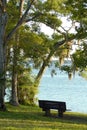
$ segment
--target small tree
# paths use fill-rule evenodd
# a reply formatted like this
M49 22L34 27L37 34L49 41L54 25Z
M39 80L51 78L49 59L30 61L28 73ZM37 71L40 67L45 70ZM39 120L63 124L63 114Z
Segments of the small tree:
M35 96L37 92L37 87L34 83L34 79L32 77L31 79L31 75L29 78L29 73L25 74L27 73L25 73L20 76L19 77L18 82L19 80L18 93L18 97L20 105L21 104L25 104L23 105L27 104L30 105L34 105L36 101L36 97Z

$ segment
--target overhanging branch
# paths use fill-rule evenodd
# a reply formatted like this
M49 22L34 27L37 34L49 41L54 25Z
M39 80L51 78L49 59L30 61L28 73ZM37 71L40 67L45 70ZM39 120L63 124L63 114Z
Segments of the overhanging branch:
M25 20L26 23L30 21L34 21L32 20L35 19L41 15L43 14L39 12L40 13L38 13L34 16L31 18Z
M12 30L7 36L6 41L10 40L10 39L15 32L23 23L25 19L27 14L31 7L34 1L35 0L32 0L30 4L28 6L25 12L22 17L21 17L16 25Z

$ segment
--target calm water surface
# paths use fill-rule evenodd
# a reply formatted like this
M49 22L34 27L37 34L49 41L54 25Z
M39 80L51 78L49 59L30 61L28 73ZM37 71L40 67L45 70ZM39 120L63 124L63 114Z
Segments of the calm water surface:
M52 77L51 76L50 71L51 73L51 68L48 68L44 74L40 83L39 89L38 98L44 100L50 100L61 101L65 101L67 106L67 109L71 109L71 111L76 112L87 113L87 80L86 80L78 75L79 74L75 74L75 77L70 80L68 78L67 74L63 72L59 72L61 71L57 70L57 75L56 75Z

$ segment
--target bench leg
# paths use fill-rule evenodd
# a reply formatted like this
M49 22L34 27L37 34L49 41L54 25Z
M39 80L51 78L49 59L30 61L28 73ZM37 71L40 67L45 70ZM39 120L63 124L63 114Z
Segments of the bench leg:
M58 117L63 117L63 111L58 111Z
M48 110L45 110L45 116L50 116L50 109L46 109Z

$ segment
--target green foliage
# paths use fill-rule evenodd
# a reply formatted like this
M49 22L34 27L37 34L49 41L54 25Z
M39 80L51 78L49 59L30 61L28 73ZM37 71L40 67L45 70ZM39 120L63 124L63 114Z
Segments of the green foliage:
M81 76L87 80L87 66L81 73L80 71L80 76Z
M65 65L63 66L61 66L61 70L63 70L69 73L70 72L72 72L72 70L71 66Z
M37 34L37 33L31 30L28 29L28 27L26 31L25 28L25 27L21 29L20 33L20 37L21 37L19 46L22 50L23 49L24 54L23 52L24 57L29 58L30 58L33 63L34 63L34 67L36 68L40 67L40 66L42 62L46 57L46 54L48 54L51 46L52 46L52 40L43 33L41 33Z
M45 24L53 29L54 29L58 28L61 24L62 23L60 19L59 20L55 14L48 14L45 19L46 23L45 21Z
M80 69L82 70L86 68L87 64L87 44L83 43L82 46L82 48L78 50L72 55L74 62L75 66Z
M66 3L66 7L68 11L70 11L71 14L72 12L72 18L77 19L75 20L80 20L86 16L86 9L87 5L85 4L87 4L86 0L74 0L76 1L72 0L70 1L68 0L64 3ZM77 14L78 14L78 15L77 16Z
M39 17L38 17L34 20L37 22L43 23L48 26L52 28L53 29L57 29L60 25L61 27L62 22L60 16L62 16L64 12L63 11L64 5L64 1L67 1L65 0L60 0L62 1L58 0L47 0L43 2L42 2L38 0L35 5L36 12L35 10L33 11L35 11L34 14L40 14Z
M73 54L74 63L77 68L78 68L80 72L80 76L81 76L86 79L87 79L87 44L85 43L83 43L80 50L77 50L76 53Z
M63 6L63 2L67 0L60 0L62 1L58 0L47 0L45 3L45 7L48 11L52 11L55 10L57 12L62 12L61 9Z
M37 92L37 85L33 83L35 82L34 81L33 76L31 79L31 75L30 77L29 73L25 73L21 75L20 76L18 79L18 84L19 82L18 89L18 95L19 103L22 104L26 104L31 105L29 104L34 105L36 101L36 97L35 96Z
M23 85L25 86L19 86L19 96L18 94L19 103L25 105L35 105L35 103L37 99L36 100L35 96L37 92L37 88L34 86L33 85L31 86L27 85L29 86Z
M17 23L17 22L19 19L19 9L17 5L17 2L19 1L15 0L9 0L9 2L7 4L8 20L8 21L6 29L6 33L9 33Z
M61 72L62 71L64 71L68 74L68 78L71 80L73 75L75 71L72 65L64 65L60 67Z
M69 17L74 21L78 22L79 23L79 27L76 26L76 30L79 34L79 38L80 40L82 36L82 38L87 38L87 4L86 0L74 0L76 1L72 0L70 1L68 0L65 2L65 8L68 12L70 15Z

